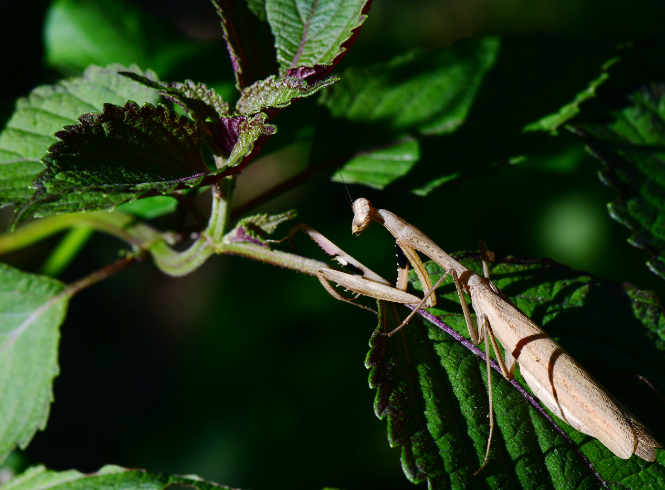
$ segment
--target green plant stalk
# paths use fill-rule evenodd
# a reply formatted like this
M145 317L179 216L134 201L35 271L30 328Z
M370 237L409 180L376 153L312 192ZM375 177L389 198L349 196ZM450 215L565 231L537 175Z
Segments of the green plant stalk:
M111 213L105 211L57 215L33 221L21 227L14 232L0 235L0 254L4 254L27 247L56 233L69 229L80 229L100 231L117 237L130 245L136 250L150 252L157 267L167 275L178 277L186 275L197 269L210 257L215 254L229 254L238 255L315 276L319 268L330 268L326 263L284 252L271 250L267 247L245 242L233 241L232 237L224 235L230 219L230 202L235 184L235 176L225 179L218 185L213 187L213 199L211 215L206 229L187 250L180 252L171 248L172 239L131 215L116 211ZM75 231L76 235L83 232Z
M65 270L85 245L94 232L93 228L80 226L73 228L63 237L57 246L51 253L43 265L40 272L45 275L56 277Z
M19 228L14 232L0 234L0 255L22 249L46 238L54 234L70 228L82 227L104 232L116 237L137 248L147 248L153 243L164 239L162 234L148 225L139 221L133 216L119 212L112 212L99 211L90 213L80 213L56 215L45 218L35 220Z

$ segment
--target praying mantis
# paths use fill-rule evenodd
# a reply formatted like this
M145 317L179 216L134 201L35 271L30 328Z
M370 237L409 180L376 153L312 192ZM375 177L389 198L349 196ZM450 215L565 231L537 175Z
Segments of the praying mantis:
M352 203L354 214L352 229L353 235L359 235L374 221L383 225L395 238L400 260L396 287L361 264L307 225L296 225L289 233L289 241L298 230L306 233L341 264L355 269L356 275L321 268L316 276L334 298L349 302L353 301L338 293L327 281L333 281L357 294L415 306L411 315L388 336L403 327L421 306L430 307L437 303L433 292L446 276L451 275L455 285L471 340L477 345L484 341L488 371L490 432L484 461L475 474L479 473L488 462L494 425L490 368L490 343L494 351L503 376L510 381L514 376L515 363L519 364L521 374L537 398L558 417L576 429L599 440L619 458L628 459L634 454L647 461L656 461L655 448L663 447L636 418L560 346L520 310L489 279L488 261L492 255L481 241L484 276L477 274L453 259L421 231L390 211L374 208L369 200L361 198ZM434 286L416 252L420 252L434 260L446 272ZM406 292L408 263L414 268L426 293L422 299ZM475 327L464 294L469 296L478 322ZM501 356L497 341L504 347L505 358Z

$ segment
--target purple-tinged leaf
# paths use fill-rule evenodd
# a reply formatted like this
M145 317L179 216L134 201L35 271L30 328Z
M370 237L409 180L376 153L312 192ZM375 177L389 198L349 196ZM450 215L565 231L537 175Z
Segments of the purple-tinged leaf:
M212 0L220 17L225 39L235 74L237 88L241 90L260 80L277 73L278 69L273 36L270 31L270 27L265 20L265 8L256 2L248 3L243 0Z
M275 215L259 214L242 219L230 233L226 235L227 239L231 242L248 242L263 246L268 247L268 243L266 243L267 236L275 232L275 231L280 224L297 216L297 211L291 210L286 212Z
M190 116L196 122L204 137L206 142L214 153L220 154L219 150L214 144L214 138L218 125L219 117L231 115L229 106L215 91L204 84L187 80L183 83L179 82L163 82L152 80L131 72L119 72L123 75L141 84L156 90L164 97L180 105Z
M371 0L266 0L266 14L275 38L280 75L301 78L313 83L325 77L342 58L355 40L370 8Z
M236 109L239 113L248 114L263 111L271 117L298 99L310 96L337 81L338 77L329 77L312 84L300 78L291 77L279 78L272 76L264 80L258 81L243 91L241 96L236 105Z
M208 168L201 154L202 139L198 127L194 122L169 111L163 106L155 107L149 104L141 107L130 101L123 107L105 103L103 113L85 114L79 118L79 124L67 127L55 135L61 140L52 146L44 162L47 168L39 174L33 183L37 190L31 200L17 211L15 223L32 213L40 216L108 208L142 197L169 193L175 190L213 184L225 176L239 172L247 162L256 155L268 137L276 132L276 127L265 123L267 115L261 112L252 116L221 117L216 129L216 141L226 158L222 165L214 171Z
M240 171L259 151L268 138L276 133L277 129L274 125L267 124L268 117L263 111L249 116L240 115L236 116L221 118L217 135L217 145L229 155L223 165L228 168L239 167L236 171Z

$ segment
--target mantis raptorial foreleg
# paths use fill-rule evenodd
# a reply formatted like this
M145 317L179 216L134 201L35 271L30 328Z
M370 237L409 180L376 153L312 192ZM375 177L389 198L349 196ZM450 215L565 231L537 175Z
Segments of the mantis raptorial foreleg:
M309 236L328 254L332 256L339 264L353 270L355 274L349 274L332 269L322 268L318 270L317 277L326 290L337 299L354 305L372 312L376 314L377 312L363 305L353 302L360 294L379 299L406 304L417 304L421 299L400 289L393 288L387 280L375 273L345 252L317 231L305 224L297 224L290 230L287 238L291 242L293 237L299 230ZM333 281L349 290L356 292L356 296L352 299L339 294L328 281ZM409 268L401 268L399 275L406 277Z

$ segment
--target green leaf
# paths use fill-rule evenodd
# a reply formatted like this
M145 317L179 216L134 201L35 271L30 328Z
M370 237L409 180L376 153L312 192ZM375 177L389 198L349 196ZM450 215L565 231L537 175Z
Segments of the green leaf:
M75 124L79 115L88 112L100 110L104 103L124 104L128 98L140 103L149 102L154 104L158 102L160 96L152 90L138 85L121 76L116 72L127 69L120 65L111 65L105 68L90 66L81 77L63 80L54 85L41 86L34 89L28 97L17 101L15 112L0 135L0 204L23 203L33 195L34 191L30 186L33 179L44 167L40 161L51 145L58 142L54 134L65 126ZM130 67L131 72L142 74L136 67ZM148 78L156 77L151 71L144 74Z
M377 188L391 187L397 190L425 195L451 182L488 173L500 166L512 164L538 146L549 143L550 137L542 132L523 132L525 125L558 111L600 75L598 67L615 56L615 46L609 43L549 36L533 36L528 38L464 40L445 50L403 55L388 62L364 68L351 68L340 75L341 81L324 93L323 102L330 114L321 118L311 151L310 162L312 166L353 163L352 181Z
M228 487L205 481L197 476L174 476L148 472L143 470L129 469L111 465L102 467L97 473L84 474L74 470L58 472L47 470L42 466L32 467L3 486L3 490L135 490L164 490L171 487L188 488L199 490L210 490Z
M592 154L602 162L605 168L600 175L603 182L617 191L619 198L608 205L610 215L633 232L628 242L646 251L651 256L647 263L648 267L661 278L665 278L665 205L665 82L642 86L621 98L613 97L592 120L573 125L570 129L584 138Z
M274 39L266 19L265 7L262 2L255 0L248 2L244 0L212 0L220 17L225 39L235 74L237 88L241 90L276 73L278 69L274 44Z
M266 14L275 39L280 75L285 76L289 75L317 80L323 77L341 58L353 42L366 17L371 2L364 0L266 0L265 5Z
M621 60L617 57L612 59L603 65L601 74L595 79L590 82L587 88L577 94L572 102L563 106L555 113L546 116L537 121L529 124L524 127L524 132L533 131L545 131L549 132L553 135L557 135L557 129L562 125L580 113L580 105L587 100L596 97L596 91L609 77L608 69L613 65Z
M43 215L111 208L152 191L166 193L180 185L189 186L198 185L206 174L210 173L201 155L201 139L197 126L185 118L170 112L163 106L155 107L149 104L141 107L130 101L123 107L105 103L102 114L93 113L80 116L77 126L69 126L55 135L62 141L52 146L44 162L47 168L36 177L34 184L38 189L30 202L17 211L16 220L32 212Z
M309 85L304 79L293 77L278 78L273 75L264 80L258 81L243 91L241 96L236 105L236 109L239 113L248 114L262 111L272 116L298 99L311 96L323 88L331 85L339 79L335 77L329 77Z
M143 67L149 67L163 75L167 74L183 63L188 63L201 48L201 44L186 38L161 20L144 12L133 3L121 0L98 0L94 2L83 0L57 0L51 4L45 21L44 38L47 62L51 65L70 71L82 71L92 64L103 66L112 63L119 63L124 65L137 64Z
M268 246L266 242L267 236L275 232L278 226L284 222L295 218L297 215L297 210L292 210L275 215L259 214L242 219L231 232L226 235L229 242L249 242L264 246Z
M538 409L525 395L528 391L517 367L514 383L507 382L496 369L492 371L493 403L496 423L488 466L476 477L472 476L483 460L489 431L486 369L479 350L471 344L455 288L449 276L437 292L438 305L405 327L400 334L388 337L381 334L399 325L391 307L382 308L382 319L371 340L366 365L371 370L370 386L377 388L374 408L378 417L387 419L389 444L402 447L402 466L410 481L428 481L430 488L535 488L580 489L603 488L603 482L620 483L622 488L638 489L659 488L665 483L665 451L657 450L658 462L649 463L634 456L627 461L617 458L597 440L576 431L544 409ZM634 285L602 281L547 260L541 261L507 257L490 266L492 281L528 316L539 324L583 366L625 373L640 373L661 389L665 384L665 313L654 293L638 290ZM660 400L640 383L599 375L602 383L661 440L665 431ZM477 272L483 272L478 252L454 255L456 259ZM434 282L441 276L441 268L432 261L425 265ZM420 288L412 273L410 280Z
M50 403L53 399L52 382L59 372L57 357L59 337L59 327L64 318L70 296L65 291L63 284L51 278L25 273L0 263L0 374L0 429L0 462L18 445L21 449L26 447L38 429L43 430L47 421Z

